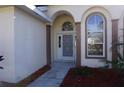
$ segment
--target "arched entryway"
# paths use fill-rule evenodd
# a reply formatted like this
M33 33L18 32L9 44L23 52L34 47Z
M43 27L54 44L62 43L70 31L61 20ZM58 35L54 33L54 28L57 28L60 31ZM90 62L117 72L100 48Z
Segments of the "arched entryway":
M75 62L76 58L76 41L75 36L76 38L75 24L74 20L71 14L65 11L60 11L62 12L58 11L60 12L55 13L53 20L51 31L51 58L52 62Z

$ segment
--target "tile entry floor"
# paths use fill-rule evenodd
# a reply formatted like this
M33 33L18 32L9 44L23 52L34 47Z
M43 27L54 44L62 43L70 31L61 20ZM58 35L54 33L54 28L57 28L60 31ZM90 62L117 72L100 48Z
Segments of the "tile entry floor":
M30 84L29 83L28 87L59 87L59 86L63 80L65 76L70 68L75 66L75 63L73 62L55 62L52 64L52 68L47 72L34 81Z

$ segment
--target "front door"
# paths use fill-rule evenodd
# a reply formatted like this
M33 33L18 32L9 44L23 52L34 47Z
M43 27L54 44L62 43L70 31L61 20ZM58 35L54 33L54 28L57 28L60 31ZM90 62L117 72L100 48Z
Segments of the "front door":
M75 36L72 34L58 34L57 37L57 42L58 40L57 45L58 51L56 52L58 52L57 54L58 58L57 56L58 60L69 61L74 61L75 57Z

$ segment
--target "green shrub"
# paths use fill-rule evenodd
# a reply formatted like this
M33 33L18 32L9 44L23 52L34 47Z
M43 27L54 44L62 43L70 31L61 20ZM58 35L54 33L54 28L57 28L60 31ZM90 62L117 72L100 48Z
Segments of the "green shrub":
M75 75L82 76L88 76L92 75L92 70L87 67L81 67L79 68L75 68L74 73Z

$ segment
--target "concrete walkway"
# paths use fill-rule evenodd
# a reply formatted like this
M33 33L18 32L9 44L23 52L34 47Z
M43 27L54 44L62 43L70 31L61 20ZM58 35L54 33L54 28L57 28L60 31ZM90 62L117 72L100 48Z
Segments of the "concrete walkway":
M37 79L29 85L27 86L30 87L59 87L59 86L63 80L65 76L70 68L75 66L75 64L71 62L54 62L52 65L52 69L47 72L43 75Z

